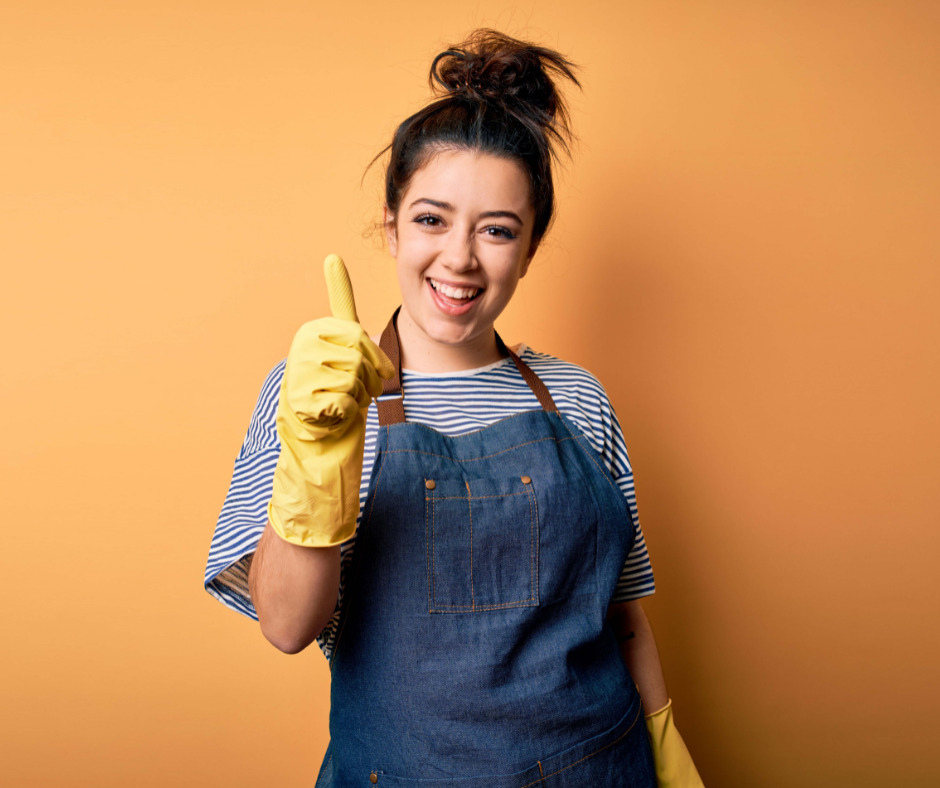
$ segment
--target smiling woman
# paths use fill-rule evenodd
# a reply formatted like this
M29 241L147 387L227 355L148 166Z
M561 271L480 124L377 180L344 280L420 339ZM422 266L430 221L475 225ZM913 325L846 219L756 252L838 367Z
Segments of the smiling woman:
M479 367L501 359L492 325L513 296L519 279L525 275L536 248L532 239L534 214L529 195L529 185L524 170L513 160L475 151L447 150L436 155L415 174L403 199L399 216L387 216L387 233L390 252L396 259L402 302L398 325L404 363L412 370L432 372L451 371Z
M233 608L259 620L264 635L282 651L297 652L316 639L332 665L331 744L317 783L320 788L373 784L507 788L602 785L614 788L702 785L673 721L656 647L639 599L653 592L652 573L635 505L633 475L618 421L600 383L581 368L523 346L508 349L494 329L551 222L554 202L551 168L554 146L567 142L567 115L551 76L573 79L572 66L557 53L487 30L436 57L430 73L445 94L400 125L392 143L386 181L385 229L391 254L396 260L402 303L376 346L358 324L349 281L339 258L328 259L327 278L333 315L301 326L285 363L275 367L263 389L213 541L206 576L207 590Z

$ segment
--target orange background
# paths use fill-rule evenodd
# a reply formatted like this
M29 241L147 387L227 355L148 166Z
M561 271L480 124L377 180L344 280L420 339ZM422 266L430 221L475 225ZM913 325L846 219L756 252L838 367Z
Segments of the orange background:
M255 625L224 609L200 588L210 535L258 388L301 322L326 311L318 267L326 252L341 251L350 265L364 322L377 332L397 300L392 264L370 229L381 208L378 174L361 175L401 119L423 103L431 56L475 26L489 25L559 48L583 67L584 92L571 98L580 145L560 178L559 219L501 325L503 335L583 364L603 379L623 423L636 469L640 509L660 588L647 607L658 635L679 725L710 787L938 785L940 765L929 753L940 739L938 559L940 192L940 6L933 2L657 2L390 3L234 2L21 2L0 9L0 316L3 339L3 649L0 658L0 759L7 784L28 786L311 785L326 743L328 669L315 649L289 658L266 644Z

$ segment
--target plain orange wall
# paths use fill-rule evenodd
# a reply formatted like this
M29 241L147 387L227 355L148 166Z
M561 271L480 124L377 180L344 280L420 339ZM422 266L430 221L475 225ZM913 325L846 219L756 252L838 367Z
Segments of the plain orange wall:
M940 738L938 558L940 206L940 6L932 2L656 2L395 3L227 2L21 2L0 10L0 316L3 341L3 648L0 654L0 759L6 784L30 786L311 785L326 743L328 672L317 651L286 657L265 643L254 624L224 609L200 588L208 542L258 387L299 323L327 309L317 267L331 250L347 257L366 327L378 331L397 299L391 263L369 229L381 209L377 173L361 176L398 121L424 101L430 57L474 27L487 24L559 48L583 66L584 92L571 98L580 145L560 178L559 219L500 327L504 335L581 363L603 379L623 422L637 475L639 505L660 588L647 605L658 636L679 725L710 787L938 785L940 765L929 752Z

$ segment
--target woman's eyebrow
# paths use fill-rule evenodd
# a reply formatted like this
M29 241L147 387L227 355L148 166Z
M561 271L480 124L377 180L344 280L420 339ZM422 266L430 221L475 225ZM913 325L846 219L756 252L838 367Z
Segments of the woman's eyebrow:
M524 221L515 212L503 210L498 210L496 211L488 211L481 214L481 218L506 218L513 219L521 225L524 225Z
M450 211L454 210L453 206L447 202L434 200L430 198L418 198L409 205L409 208L413 208L417 205L425 203L429 204L442 210Z
M418 205L423 204L428 204L441 210L454 212L454 207L450 203L423 197L415 200L408 207L413 208ZM480 218L508 218L513 220L524 226L524 222L518 214L512 211L504 210L496 210L482 213Z

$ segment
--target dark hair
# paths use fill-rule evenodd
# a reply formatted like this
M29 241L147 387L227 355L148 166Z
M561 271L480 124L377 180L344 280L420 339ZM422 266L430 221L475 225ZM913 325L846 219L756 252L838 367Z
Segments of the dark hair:
M435 152L451 149L479 151L516 160L528 174L535 217L532 239L537 244L550 226L554 210L554 191L551 164L559 148L567 154L571 137L568 110L552 79L565 78L581 87L573 72L575 66L557 52L512 38L492 30L480 29L471 34L467 40L440 53L432 62L429 79L433 91L444 94L400 124L393 137L385 182L386 205L394 216L398 213L401 198L413 176Z

